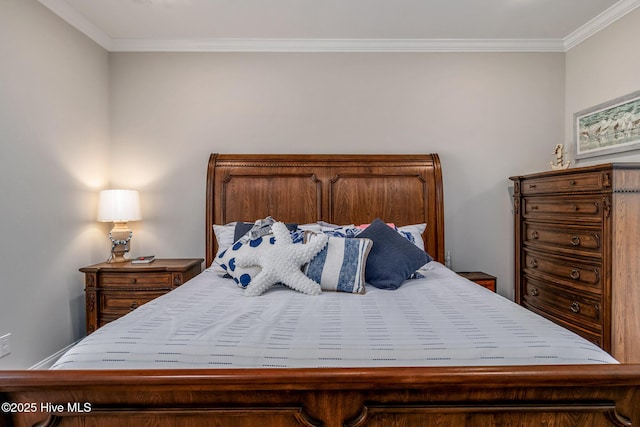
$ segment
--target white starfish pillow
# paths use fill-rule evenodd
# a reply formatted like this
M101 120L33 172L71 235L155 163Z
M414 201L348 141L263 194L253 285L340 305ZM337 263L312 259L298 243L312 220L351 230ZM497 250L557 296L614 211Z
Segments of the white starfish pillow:
M275 239L274 245L264 245L264 249L248 253L238 254L236 260L237 265L244 268L252 266L261 266L261 270L251 281L245 290L245 296L258 296L277 283L282 283L293 289L309 295L317 295L321 293L321 288L319 284L306 276L301 270L301 266L307 263L317 255L325 246L328 240L327 236L318 237L305 244L293 244L289 231L283 222L276 222L271 226Z

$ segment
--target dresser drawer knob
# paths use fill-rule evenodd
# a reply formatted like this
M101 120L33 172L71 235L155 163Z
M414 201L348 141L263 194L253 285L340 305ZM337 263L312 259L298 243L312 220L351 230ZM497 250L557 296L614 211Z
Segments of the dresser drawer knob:
M537 268L538 266L538 264L537 259L533 258L531 258L529 262L530 267L533 268Z
M578 280L580 277L580 271L577 269L573 269L570 273L570 277L575 280Z
M571 185L572 186L576 185L576 181L572 179L569 181L570 186Z
M539 294L539 292L537 288L532 288L530 293L532 297L533 296L538 296Z
M137 279L135 278L131 278L130 280L130 284L135 284L137 281Z
M529 189L534 189L538 186L536 184L529 184Z
M574 235L573 237L572 235L571 242L570 240L572 246L579 246L581 242L580 237L576 235Z
M133 301L129 307L131 311L132 311L139 307L139 303L136 301L134 301L134 303Z
M579 210L578 206L574 204L575 205L572 205L571 209L575 212Z
M530 210L535 211L539 209L538 205L530 205Z
M579 303L574 301L571 305L570 310L574 313L579 313L580 311L580 305Z
M534 230L531 234L531 235L533 239L537 239L539 238L539 234L538 232Z

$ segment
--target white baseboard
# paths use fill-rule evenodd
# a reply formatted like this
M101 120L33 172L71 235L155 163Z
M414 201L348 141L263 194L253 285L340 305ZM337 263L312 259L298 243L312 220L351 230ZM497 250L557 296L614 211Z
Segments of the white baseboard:
M50 356L28 368L30 370L46 370L50 368L63 354L80 341L80 339L62 349Z

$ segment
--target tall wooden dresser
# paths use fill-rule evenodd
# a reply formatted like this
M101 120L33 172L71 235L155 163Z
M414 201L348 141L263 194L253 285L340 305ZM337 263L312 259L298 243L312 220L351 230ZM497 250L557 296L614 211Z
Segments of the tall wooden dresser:
M516 302L596 343L623 363L640 362L640 163L614 163L511 177L514 182L515 244L515 294Z

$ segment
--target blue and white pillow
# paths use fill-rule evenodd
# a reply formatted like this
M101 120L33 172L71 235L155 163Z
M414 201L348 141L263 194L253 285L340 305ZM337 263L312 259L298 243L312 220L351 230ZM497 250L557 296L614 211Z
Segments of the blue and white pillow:
M242 288L246 288L251 281L261 270L259 266L245 267L239 267L236 263L236 259L239 253L244 253L247 251L254 251L259 250L265 245L273 245L276 239L272 233L253 240L248 239L243 237L218 255L214 261ZM303 243L305 234L304 231L298 230L291 233L293 243Z
M269 216L265 218L257 220L253 223L249 222L232 222L222 225L214 224L213 229L217 244L217 250L216 257L233 244L238 241L255 228L263 230L260 234L261 235L270 233L270 227L276 220ZM291 223L286 225L290 231L294 231L298 229L297 224Z
M392 224L388 224L401 235L404 237L420 249L424 250L424 242L422 236L426 228L426 223L421 223L398 227ZM358 226L350 225L340 226L333 228L322 229L322 231L330 236L342 237L347 238L352 238L356 237L367 228L365 225Z
M419 248L423 250L425 249L424 241L422 236L426 228L426 223L422 223L418 224L414 224L405 226L397 227L397 231L405 237L411 242Z
M373 244L370 239L346 238L330 236L327 246L302 269L308 277L320 284L323 291L333 291L365 294L365 270L367 257ZM309 237L313 240L313 234Z
M335 228L331 228L323 229L323 232L329 236L345 238L353 238L357 237L357 235L363 231L363 229L352 225L342 226Z

